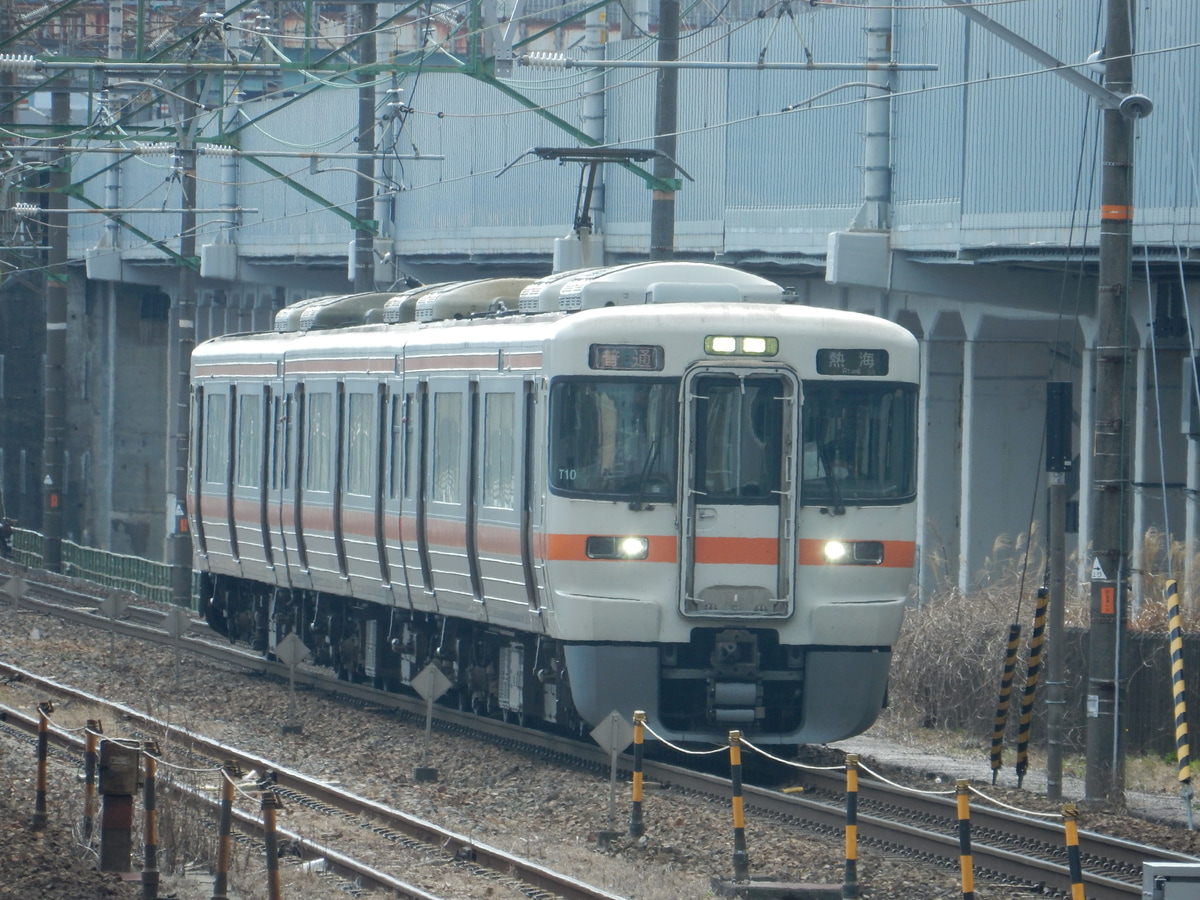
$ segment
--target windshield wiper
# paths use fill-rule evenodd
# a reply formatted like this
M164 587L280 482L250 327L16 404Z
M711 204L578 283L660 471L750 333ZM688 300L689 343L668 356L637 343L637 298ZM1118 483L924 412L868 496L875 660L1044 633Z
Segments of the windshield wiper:
M840 486L833 472L827 446L818 442L817 447L820 460L825 473L825 479L829 487L834 503L832 509L825 507L821 510L835 516L844 515L846 511L843 501Z
M644 502L645 487L651 466L656 458L659 442L655 439L651 444L639 478L635 499L629 503L629 509L633 511L649 510L653 509L653 505Z

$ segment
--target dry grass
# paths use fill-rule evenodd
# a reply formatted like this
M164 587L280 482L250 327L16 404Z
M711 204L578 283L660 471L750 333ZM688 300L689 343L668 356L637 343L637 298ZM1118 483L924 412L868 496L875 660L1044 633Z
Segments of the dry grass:
M1020 648L1008 713L1007 742L1015 740L1039 588L1046 558L1035 531L1028 547L1029 536L998 538L984 567L973 577L970 591L960 591L943 556L933 555L926 568L940 574L942 580L927 600L911 604L893 659L887 727L892 732L923 730L923 739L962 749L988 747L994 728L1010 624L1021 623ZM1134 631L1165 634L1169 627L1165 590L1169 573L1178 579L1183 631L1195 632L1200 623L1200 587L1182 581L1188 549L1155 529L1143 535L1142 554L1144 569L1128 627ZM1126 776L1130 789L1152 791L1177 790L1175 759L1148 755L1128 758ZM1067 576L1064 622L1069 629L1089 627L1090 586ZM1039 703L1035 708L1031 762L1045 754L1037 744L1041 734ZM1083 728L1079 724L1065 738L1067 746L1083 746ZM1082 678L1068 676L1067 695L1083 690ZM1043 691L1050 648L1046 647L1042 672ZM1067 573L1077 572L1077 560L1068 560Z

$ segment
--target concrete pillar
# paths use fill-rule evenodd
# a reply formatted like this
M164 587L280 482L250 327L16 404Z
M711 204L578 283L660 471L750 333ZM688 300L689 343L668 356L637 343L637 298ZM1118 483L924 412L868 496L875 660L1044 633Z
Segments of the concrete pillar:
M921 597L926 600L938 586L957 583L959 566L962 439L961 432L963 377L963 344L960 320L955 315L939 319L934 336L922 342L923 391L920 400L920 426L918 468L918 536L920 556L919 584Z
M1032 521L1043 521L1045 506L1045 478L1042 450L1046 383L1050 369L1046 343L1006 337L1007 323L983 323L964 348L963 429L960 555L963 561L958 584L965 591L1008 567L1023 565L1023 546ZM1034 587L1042 575L1039 569L1026 582Z
M1187 486L1187 464L1188 450L1181 432L1181 392L1183 347L1170 345L1152 347L1144 341L1137 354L1137 403L1136 436L1131 467L1133 486L1131 569L1132 574L1131 615L1137 615L1145 599L1155 594L1167 576L1181 577L1182 573L1174 571L1171 549L1173 543L1186 540L1187 516L1184 493ZM1152 528L1160 534L1160 543L1148 554L1146 536Z

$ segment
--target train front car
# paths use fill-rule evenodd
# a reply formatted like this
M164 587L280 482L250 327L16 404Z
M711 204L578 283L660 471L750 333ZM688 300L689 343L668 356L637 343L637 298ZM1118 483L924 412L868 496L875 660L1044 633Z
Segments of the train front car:
M722 741L732 728L763 744L818 743L847 737L869 728L884 703L892 646L898 634L914 561L918 351L912 334L880 318L797 306L718 302L657 304L581 312L561 323L553 343L548 417L545 575L553 633L562 638L573 699L583 719L596 723L615 709L627 716L642 708L657 735L679 741Z
M299 635L317 663L385 688L407 686L432 664L453 684L446 702L584 731L612 713L646 710L655 733L673 740L722 741L733 727L765 745L831 741L867 729L880 709L914 560L917 341L902 328L879 318L789 305L776 284L735 270L695 262L647 263L525 280L503 279L429 286L402 293L319 298L281 310L274 333L216 337L193 353L193 407L188 505L209 622L226 635L270 653L287 634Z

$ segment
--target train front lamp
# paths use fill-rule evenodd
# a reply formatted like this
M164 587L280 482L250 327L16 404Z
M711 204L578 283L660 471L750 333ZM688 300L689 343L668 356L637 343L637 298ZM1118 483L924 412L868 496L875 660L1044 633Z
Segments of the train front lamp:
M826 563L832 565L877 566L883 564L885 552L883 542L871 540L863 541L843 541L833 540L827 542L823 548L823 556Z
M844 561L848 555L850 549L843 542L837 541L828 541L824 547L824 556L827 563L838 563Z

